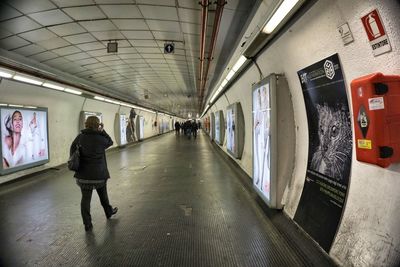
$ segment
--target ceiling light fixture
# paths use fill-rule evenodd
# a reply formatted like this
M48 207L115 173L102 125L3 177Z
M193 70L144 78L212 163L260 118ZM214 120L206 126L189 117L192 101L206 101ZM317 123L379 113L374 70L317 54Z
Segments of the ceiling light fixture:
M13 78L13 79L24 82L36 85L42 85L43 82L38 80L35 80L35 79L22 76L18 75L14 75Z
M42 84L44 85L42 86L49 88L61 91L63 91L66 89L62 87L61 86L46 82Z
M262 31L267 34L268 34L272 33L275 29L282 21L293 8L297 3L300 0L284 0L279 7L268 21Z
M81 95L83 93L80 91L71 89L67 88L66 87L65 92L66 92L77 95Z

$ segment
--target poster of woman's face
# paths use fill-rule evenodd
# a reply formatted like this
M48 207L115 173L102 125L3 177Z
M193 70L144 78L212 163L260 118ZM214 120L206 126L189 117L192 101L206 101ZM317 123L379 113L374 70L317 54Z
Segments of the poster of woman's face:
M1 136L2 158L2 170L7 170L27 165L38 162L49 160L48 149L47 122L47 112L42 110L38 110L7 108L0 108L1 126Z
M269 83L268 83L257 88L253 91L253 183L263 195L263 196L270 200L270 124L270 115L271 109L269 96L270 92Z

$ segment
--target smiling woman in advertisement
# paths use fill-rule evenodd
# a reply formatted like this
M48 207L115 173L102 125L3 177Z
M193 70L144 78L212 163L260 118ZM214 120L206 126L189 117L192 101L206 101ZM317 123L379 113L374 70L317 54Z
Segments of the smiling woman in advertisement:
M5 127L8 133L4 138L3 143L3 147L2 151L3 157L3 168L9 168L23 163L26 156L27 151L26 146L23 142L22 134L23 126L23 119L22 114L19 110L15 110L11 115L6 116L4 121Z

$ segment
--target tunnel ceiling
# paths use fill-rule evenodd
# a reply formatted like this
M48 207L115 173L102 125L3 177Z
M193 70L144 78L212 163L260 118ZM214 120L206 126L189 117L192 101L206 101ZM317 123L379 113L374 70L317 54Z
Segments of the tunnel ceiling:
M100 86L106 95L118 96L145 106L152 107L184 116L189 112L195 114L199 112L197 91L198 87L201 22L201 7L197 0L18 0L10 0L0 3L0 48L16 58L24 58L38 66L45 66ZM232 39L231 33L239 35L245 23L235 23L240 15L241 22L246 21L256 0L228 0L224 8L213 61L211 62L209 80L219 76L224 69L228 56L235 47L235 42L227 41ZM206 43L206 57L208 51L214 20L215 2L210 1ZM118 53L107 53L107 44L111 41L118 42ZM172 54L164 54L164 44L172 41L176 51ZM221 52L224 57L219 59Z

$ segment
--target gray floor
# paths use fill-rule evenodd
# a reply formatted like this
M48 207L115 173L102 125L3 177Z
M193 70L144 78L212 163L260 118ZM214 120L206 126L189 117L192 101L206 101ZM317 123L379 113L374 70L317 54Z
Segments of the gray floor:
M329 260L315 248L300 247L303 237L297 233L295 237L274 224L252 192L251 187L246 185L237 168L209 142L208 136L201 134L195 141L170 133L127 148L114 150L107 155L111 178L108 183L108 187L111 204L119 208L118 214L110 220L106 219L95 192L92 201L92 215L94 228L92 233L85 233L80 214L80 191L72 177L72 173L66 169L52 170L22 181L0 187L0 266L331 266Z

